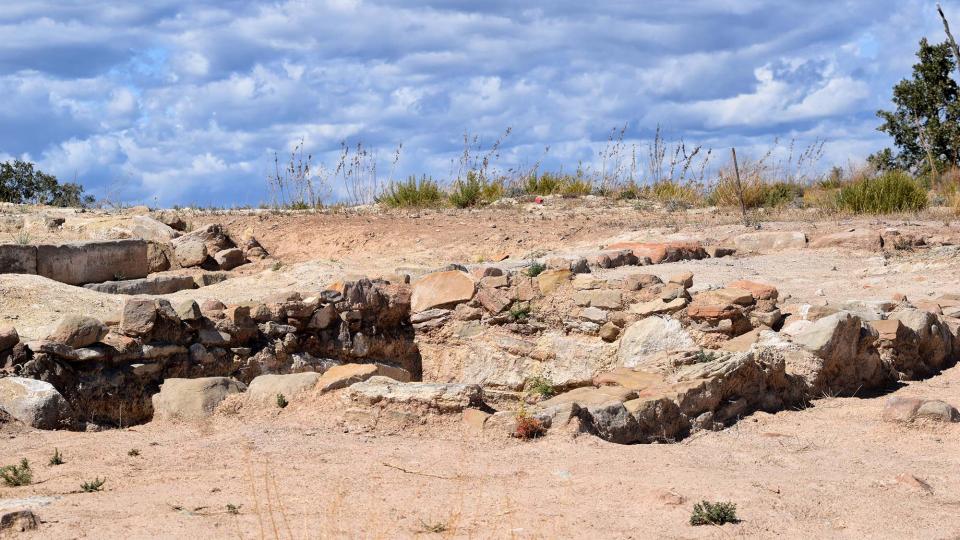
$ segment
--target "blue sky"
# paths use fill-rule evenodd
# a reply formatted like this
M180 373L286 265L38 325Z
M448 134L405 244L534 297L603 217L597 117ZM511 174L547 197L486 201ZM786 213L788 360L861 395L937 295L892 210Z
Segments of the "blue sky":
M876 109L888 107L892 84L908 75L920 37L944 38L933 2L908 0L751 1L741 0L552 1L548 2L485 1L317 0L265 3L236 0L179 2L167 0L146 2L5 0L0 17L0 160L25 157L65 180L76 178L98 197L153 204L255 204L269 199L264 178L272 168L274 151L286 152L302 137L315 160L334 165L341 141L362 142L377 151L380 178L387 176L395 146L404 143L394 176L423 171L447 179L468 130L487 145L509 126L499 162L503 169L541 161L549 168L595 162L612 128L627 124L627 143L644 147L660 123L669 139L683 138L723 151L734 144L744 154L762 154L777 137L804 144L817 138L825 140L825 161L843 166L889 144L877 130ZM944 2L944 8L960 30L960 3Z

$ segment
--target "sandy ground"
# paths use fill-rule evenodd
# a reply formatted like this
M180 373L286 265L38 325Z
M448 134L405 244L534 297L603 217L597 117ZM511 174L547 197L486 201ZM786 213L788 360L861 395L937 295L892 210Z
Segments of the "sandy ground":
M366 433L346 431L333 404L321 401L295 402L285 410L246 407L237 415L222 415L202 424L151 424L96 433L48 432L10 428L0 429L0 466L27 457L34 465L36 484L15 488L0 486L0 509L31 505L44 523L25 538L415 538L683 538L718 537L960 538L960 424L907 426L881 422L882 396L818 400L806 410L754 414L722 432L702 433L673 445L617 446L591 436L554 433L541 440L522 442L472 434L455 417L431 421L418 430ZM570 205L554 208L520 207L480 212L430 212L377 215L231 215L202 217L241 230L249 227L282 265L274 270L272 261L244 269L222 284L169 296L239 302L263 298L278 290L314 290L344 275L390 273L400 267L433 268L451 262L479 262L504 253L516 260L544 253L590 251L613 241L691 238L720 243L745 230L734 215L641 215L628 206L584 210ZM747 277L777 285L786 302L886 299L898 291L913 299L960 291L960 254L950 249L881 253L810 249L669 264L641 269L664 277L692 269L697 289ZM117 313L123 298L58 284L36 276L0 276L0 323L14 323L26 337L38 337L44 324L63 313L88 313L108 320ZM839 220L798 215L763 222L765 230L804 230L810 237L853 227L910 227L958 233L958 223L933 219ZM960 406L960 367L929 379L911 383L893 394L941 399ZM701 499L735 501L742 523L720 527L692 527L687 524L693 503ZM102 493L79 493L80 483L98 477L107 479ZM47 466L55 447L63 453L65 465ZM603 270L602 275L636 272L638 268Z
M589 436L552 435L532 442L483 439L466 431L453 420L426 433L378 434L343 433L315 402L295 403L283 411L217 418L201 425L154 424L97 433L16 431L0 439L0 454L9 461L26 456L36 466L36 485L0 489L0 508L10 505L9 500L37 497L36 511L45 523L26 537L63 538L410 538L415 537L488 538L678 538L723 537L956 538L960 535L960 424L903 426L880 421L883 397L873 398L825 398L806 410L753 415L722 432L702 434L673 445L617 446ZM692 527L687 524L693 502L702 499L735 501L742 523L720 527ZM933 379L909 385L895 394L960 401L960 369L955 368ZM78 493L81 481L107 477L102 493ZM57 467L45 465L56 446L67 462ZM228 513L227 505L239 506L239 514Z

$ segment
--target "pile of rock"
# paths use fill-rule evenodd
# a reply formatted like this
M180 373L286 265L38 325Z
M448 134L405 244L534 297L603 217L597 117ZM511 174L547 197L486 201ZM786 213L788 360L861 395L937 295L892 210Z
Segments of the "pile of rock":
M405 369L413 378L420 378L420 359L409 322L410 287L379 281L362 280L339 285L337 290L326 290L307 297L296 293L284 294L262 304L228 306L209 300L201 306L190 300L175 306L165 299L135 297L126 301L119 322L110 326L90 317L68 316L58 322L45 339L20 346L14 330L0 332L5 374L47 381L70 403L80 420L108 424L132 424L150 419L153 410L150 399L164 379L232 376L245 383L264 373L321 372L345 362L364 362Z

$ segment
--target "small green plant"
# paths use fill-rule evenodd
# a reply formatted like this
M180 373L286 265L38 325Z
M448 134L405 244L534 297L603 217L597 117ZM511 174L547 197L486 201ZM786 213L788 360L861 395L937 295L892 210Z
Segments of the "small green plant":
M690 524L694 526L709 525L722 525L728 523L735 523L739 522L736 513L736 504L729 502L718 502L712 503L705 500L695 504L690 519Z
M524 440L534 439L544 435L546 431L542 421L530 415L523 405L517 411L515 417L515 424L514 437Z
M128 456L132 457L136 457L140 455L140 450L136 448L131 448L127 453Z
M479 206L490 203L502 197L504 190L503 181L491 181L472 170L467 172L465 179L458 179L453 183L449 197L450 204L458 208L466 208Z
M527 269L526 272L529 277L535 277L537 276L546 270L546 265L538 262L534 260Z
M286 398L283 393L278 393L276 396L276 403L279 408L286 408L289 404L288 400Z
M240 513L240 509L242 505L236 505L229 503L226 506L226 511L230 514L237 515Z
M421 519L422 531L431 533L438 534L448 531L449 527L446 523L442 522L427 522Z
M716 352L703 349L699 349L695 354L695 363L707 363L716 360L719 356Z
M62 457L62 455L56 447L55 452L49 461L49 465L54 466L61 465L65 463Z
M443 203L444 195L437 182L425 175L418 181L413 175L406 180L389 184L378 198L377 202L392 208L421 208L438 206Z
M30 244L32 239L30 233L24 229L20 229L15 236L13 236L15 243L22 246Z
M272 270L275 272L280 270L283 266L283 265L282 261L276 261L272 266Z
M531 309L528 303L515 302L510 308L509 312L510 318L514 321L525 321L530 318Z
M32 472L28 460L23 457L19 465L11 465L0 467L0 477L6 485L13 487L28 485L32 483Z
M98 476L94 481L86 481L81 484L81 490L88 493L102 491L103 486L107 478L100 479Z
M837 208L859 214L879 214L909 211L917 211L926 208L928 203L926 191L908 174L902 171L887 171L874 178L863 178L842 187L837 196Z
M528 393L532 395L538 395L547 398L554 396L557 392L555 387L551 381L544 377L537 376L527 380L526 387Z

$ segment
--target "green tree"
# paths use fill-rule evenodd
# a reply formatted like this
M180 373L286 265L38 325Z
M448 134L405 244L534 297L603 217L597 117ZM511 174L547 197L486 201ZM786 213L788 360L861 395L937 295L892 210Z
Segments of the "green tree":
M43 172L35 168L33 163L20 160L0 163L0 202L8 202L20 204L40 204L64 207L79 207L91 205L94 201L93 196L85 195L82 185L75 183L68 183L60 184L55 176Z
M890 134L898 151L894 154L888 148L870 157L869 161L880 169L900 168L920 173L929 173L931 159L938 170L960 163L960 102L958 98L958 86L950 75L955 66L955 60L948 43L931 44L924 38L917 53L919 62L913 66L912 78L902 80L893 87L893 111L878 111L878 115L884 122L877 130Z

